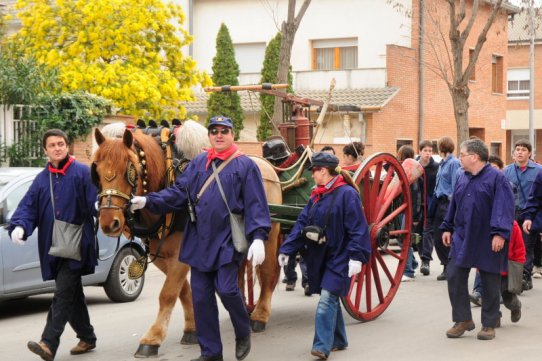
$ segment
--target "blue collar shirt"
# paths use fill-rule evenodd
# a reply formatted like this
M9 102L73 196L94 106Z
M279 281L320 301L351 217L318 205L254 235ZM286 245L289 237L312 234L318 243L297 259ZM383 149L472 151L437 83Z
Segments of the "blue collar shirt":
M524 208L531 190L532 185L537 175L542 168L541 166L530 160L529 160L527 165L525 169L521 170L515 162L509 165L504 169L504 173L506 177L509 181L517 190L518 195L517 200L516 207L520 209Z
M454 189L458 174L457 170L459 169L461 165L459 160L452 154L445 158L447 159L443 159L440 165L436 178L436 183L434 195L438 198L445 196L450 199Z

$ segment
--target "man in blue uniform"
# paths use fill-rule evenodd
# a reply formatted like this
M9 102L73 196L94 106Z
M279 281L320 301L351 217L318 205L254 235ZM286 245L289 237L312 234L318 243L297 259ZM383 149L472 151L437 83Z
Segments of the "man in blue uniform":
M82 275L94 273L97 262L97 251L95 247L93 224L93 216L96 212L94 206L96 199L96 190L91 181L89 167L76 161L68 153L68 136L62 131L57 129L47 130L43 137L43 148L50 161L45 169L38 175L21 201L10 222L9 230L13 243L23 244L27 237L39 226L38 245L42 277L44 281L54 279L56 287L40 342L28 341L28 348L45 360L53 360L57 351L62 333L68 321L81 341L71 350L71 354L79 354L87 352L95 348L96 338L93 327L90 322L81 280ZM52 243L53 225L55 219L83 226L80 250L81 261L51 256L49 252ZM54 212L50 194L54 193Z
M265 254L263 240L267 239L271 223L261 175L257 165L249 158L241 154L234 143L233 125L231 119L221 116L211 118L208 128L209 137L212 148L194 158L185 171L176 181L174 185L159 192L149 194L145 197L133 197L131 211L145 207L155 214L177 211L190 204L195 204L195 220L188 223L184 233L184 237L179 259L191 266L191 282L197 335L201 350L201 357L192 361L223 361L217 304L215 296L216 291L230 315L236 338L236 359L241 360L247 356L250 350L250 335L249 316L238 286L238 268L245 255L236 251L233 245L228 209L221 195L217 182L213 179L204 190L204 184L213 174L212 162L216 163L217 171L221 164L228 162L218 175L231 213L244 215L246 237L251 244L246 257L256 266L264 262Z
M521 210L526 206L533 182L540 171L542 167L531 160L532 150L532 145L528 140L523 139L516 142L514 149L514 163L510 164L504 169L504 173L507 178L517 190L517 197L515 201L516 213L516 220L521 227L523 227L523 220L521 216ZM524 290L531 290L533 286L531 274L535 271L535 277L539 278L542 277L540 268L541 264L540 257L540 235L536 232L523 232L523 238L525 243L526 253L526 261L524 265L524 279L523 286Z
M454 324L445 334L450 338L458 338L466 332L475 329L470 307L468 287L468 277L471 268L479 268L483 288L482 293L482 329L477 336L479 340L492 340L495 336L495 327L499 319L499 304L501 289L501 272L507 270L508 243L510 239L514 217L514 198L510 184L503 174L488 164L488 149L480 139L471 139L462 143L460 150L461 165L465 171L458 178L446 217L440 228L443 232L442 239L444 245L450 247L449 258L446 274Z

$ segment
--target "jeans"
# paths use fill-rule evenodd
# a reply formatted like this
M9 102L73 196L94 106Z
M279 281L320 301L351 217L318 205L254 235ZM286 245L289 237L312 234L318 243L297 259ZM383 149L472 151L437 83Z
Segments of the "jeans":
M69 269L69 260L62 260L55 281L55 290L52 303L48 312L46 325L43 331L41 341L45 343L54 355L55 355L60 343L60 337L64 330L66 323L70 324L79 339L90 344L96 344L96 337L93 327L90 323L89 315L82 286L80 271Z
M315 323L315 331L312 349L320 351L327 355L335 348L345 349L348 345L345 326L340 305L340 300L339 296L335 295L322 288L319 302L316 310Z
M415 258L414 255L413 247L409 247L408 257L407 260L403 274L408 277L413 278L415 275L415 270L418 266L418 263Z

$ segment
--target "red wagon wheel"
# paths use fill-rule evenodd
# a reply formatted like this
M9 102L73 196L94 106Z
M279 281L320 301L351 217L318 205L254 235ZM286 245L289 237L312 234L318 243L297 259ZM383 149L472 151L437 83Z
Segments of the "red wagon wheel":
M376 318L385 311L393 299L399 287L407 259L410 242L412 215L410 196L410 189L407 176L402 166L392 154L382 153L377 153L366 159L360 166L354 175L354 180L359 187L365 214L369 228L372 252L368 263L363 265L361 273L352 277L348 295L341 300L349 315L360 321L370 321Z

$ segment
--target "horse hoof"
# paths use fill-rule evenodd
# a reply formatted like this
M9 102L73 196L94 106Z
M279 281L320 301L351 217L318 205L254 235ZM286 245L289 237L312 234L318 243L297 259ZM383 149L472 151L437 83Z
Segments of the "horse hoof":
M185 345L189 345L198 344L197 336L195 331L185 331L180 342L181 344Z
M157 357L158 353L159 345L150 345L140 344L138 348L138 349L134 355L135 358L140 358Z
M266 323L265 323L261 321L250 320L252 331L258 333L258 332L262 332L264 331L266 327Z

